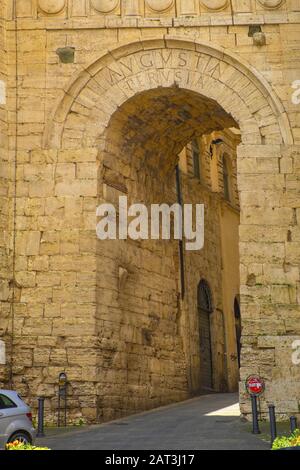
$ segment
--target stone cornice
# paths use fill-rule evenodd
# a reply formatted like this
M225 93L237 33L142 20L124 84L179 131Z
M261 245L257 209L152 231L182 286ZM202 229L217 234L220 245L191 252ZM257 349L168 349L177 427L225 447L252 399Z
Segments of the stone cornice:
M300 23L300 10L295 7L292 12L286 0L259 0L242 2L235 0L230 1L226 0L30 0L18 3L16 16L11 1L6 12L7 21L12 20L17 16L19 27L26 29L30 28L57 29L82 29L104 28L155 27L177 27L186 26L190 27L205 26L264 24Z
M124 18L113 16L109 16L84 19L80 18L68 19L56 17L31 19L33 18L18 18L18 29L40 29L53 30L84 29L95 29L104 28L108 29L123 28L152 28L189 27L214 26L239 26L255 24L300 24L300 12L293 12L291 13L277 15L269 13L265 15L253 15L237 14L233 16L225 15L213 17L204 15L200 17L190 18L181 17L173 18L133 18L135 17ZM15 30L15 21L11 20L7 22L7 30Z

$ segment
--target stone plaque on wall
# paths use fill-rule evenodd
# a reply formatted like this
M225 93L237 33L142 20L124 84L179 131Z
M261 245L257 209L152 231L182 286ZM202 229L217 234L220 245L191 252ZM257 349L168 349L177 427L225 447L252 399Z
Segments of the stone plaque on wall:
M60 12L65 6L65 0L38 0L38 5L41 11L47 14L56 14Z
M146 0L146 3L148 7L154 11L160 12L164 11L168 9L173 5L174 1L175 0Z
M271 9L275 9L279 7L283 2L283 0L258 0L261 5L265 8Z
M92 7L97 11L103 13L109 13L113 11L118 6L119 2L119 0L91 0Z
M210 10L220 10L224 8L228 5L228 0L201 0L201 4Z

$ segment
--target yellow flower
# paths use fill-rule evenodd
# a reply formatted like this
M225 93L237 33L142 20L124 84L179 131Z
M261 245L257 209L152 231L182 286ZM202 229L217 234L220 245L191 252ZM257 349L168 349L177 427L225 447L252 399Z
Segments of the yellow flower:
M293 447L294 446L300 446L300 436L297 437L291 441Z

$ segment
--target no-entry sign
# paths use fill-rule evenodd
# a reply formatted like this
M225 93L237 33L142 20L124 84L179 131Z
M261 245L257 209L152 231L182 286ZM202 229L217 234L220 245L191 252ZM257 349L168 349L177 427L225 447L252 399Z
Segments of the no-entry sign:
M255 396L259 396L264 392L265 388L265 384L262 378L256 375L250 375L246 380L246 386L247 392L251 395Z

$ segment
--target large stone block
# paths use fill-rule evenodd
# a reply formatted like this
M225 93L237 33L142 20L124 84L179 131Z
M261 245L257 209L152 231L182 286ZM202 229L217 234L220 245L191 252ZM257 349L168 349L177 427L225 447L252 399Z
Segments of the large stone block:
M23 231L25 232L20 232L17 234L16 241L16 251L18 254L25 255L37 255L39 254L41 235L42 234L38 231Z

